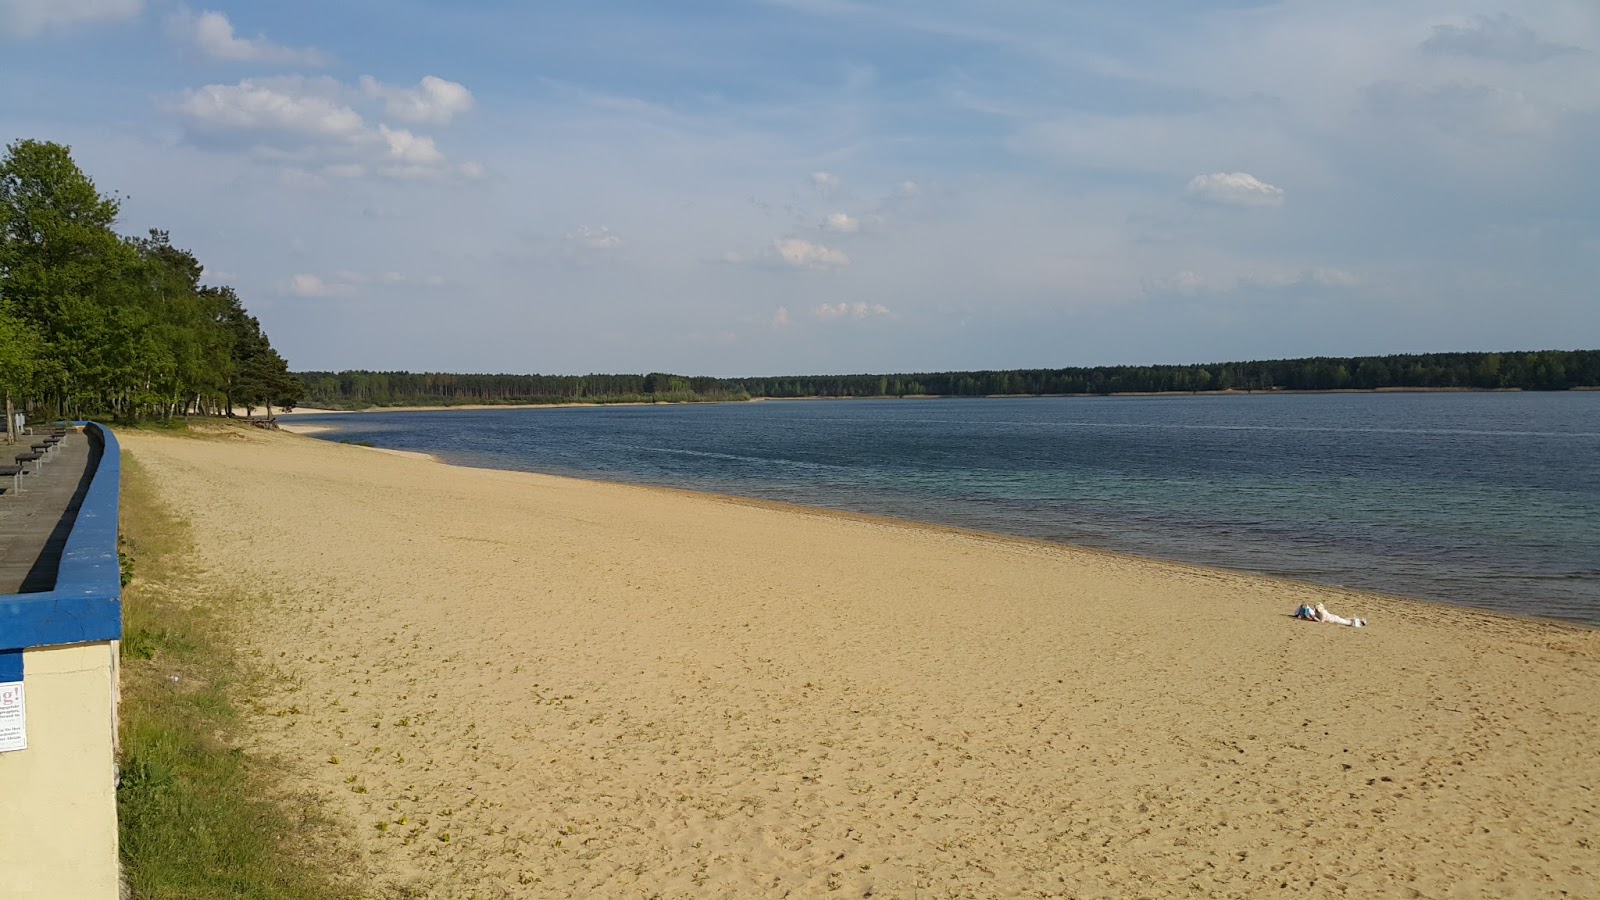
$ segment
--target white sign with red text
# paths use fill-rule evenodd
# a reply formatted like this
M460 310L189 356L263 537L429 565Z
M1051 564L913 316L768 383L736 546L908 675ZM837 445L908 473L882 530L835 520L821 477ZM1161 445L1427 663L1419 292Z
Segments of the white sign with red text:
M0 752L18 751L27 749L24 685L21 681L0 683Z

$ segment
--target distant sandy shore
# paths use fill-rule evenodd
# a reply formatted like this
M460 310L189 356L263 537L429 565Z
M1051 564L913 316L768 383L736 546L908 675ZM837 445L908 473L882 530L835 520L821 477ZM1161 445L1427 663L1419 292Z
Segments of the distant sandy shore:
M284 676L254 701L257 738L348 823L378 884L440 897L1489 897L1592 896L1600 853L1600 631L1013 539L682 492L445 465L280 433L235 429L207 440L130 431L122 443L191 525L207 579L256 595L247 653ZM1291 620L1296 604L1316 601L1372 620L1361 630Z
M617 403L552 403L530 404L472 404L428 406L424 405L370 407L352 410L338 410L309 407L298 407L292 410L278 411L277 416L343 415L364 413L438 411L456 410L461 411L589 408L604 406L612 407L643 406L690 405L682 404L631 402ZM725 401L730 402L746 402L742 401Z

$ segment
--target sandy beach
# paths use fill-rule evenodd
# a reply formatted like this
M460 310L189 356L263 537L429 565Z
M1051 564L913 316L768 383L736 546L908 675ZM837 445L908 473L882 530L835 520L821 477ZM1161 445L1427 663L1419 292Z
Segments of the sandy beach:
M191 528L208 582L246 594L247 657L275 673L269 693L251 699L254 738L346 822L377 887L440 897L1251 897L1268 895L1438 898L1595 896L1600 843L1600 632L1214 570L905 523L680 492L465 467L242 427L204 438L128 431L122 445ZM1361 630L1293 621L1295 605L1314 601L1372 622Z
M300 422L278 422L278 429L300 435L311 435L329 432L334 430L331 426L319 425Z

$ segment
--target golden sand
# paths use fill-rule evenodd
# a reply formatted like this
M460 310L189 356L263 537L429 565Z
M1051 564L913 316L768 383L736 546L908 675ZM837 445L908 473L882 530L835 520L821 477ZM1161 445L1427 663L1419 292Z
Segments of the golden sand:
M376 883L443 897L1247 897L1271 895L1378 897L1597 896L1600 852L1600 632L1013 539L678 492L451 466L289 435L243 430L223 441L128 433L123 443L191 526L210 579L258 594L249 652L286 675L272 695L256 698L258 739L347 820ZM1362 630L1292 620L1295 605L1317 601L1372 621Z

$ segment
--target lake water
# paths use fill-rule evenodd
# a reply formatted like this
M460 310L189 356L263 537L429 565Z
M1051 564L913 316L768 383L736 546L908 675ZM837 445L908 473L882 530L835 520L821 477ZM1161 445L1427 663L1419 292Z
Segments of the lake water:
M432 453L452 463L702 490L906 518L1252 571L1503 611L1600 624L1600 392L1536 394L1385 394L1176 397L809 401L677 406L342 414L313 420L339 429L322 437Z

